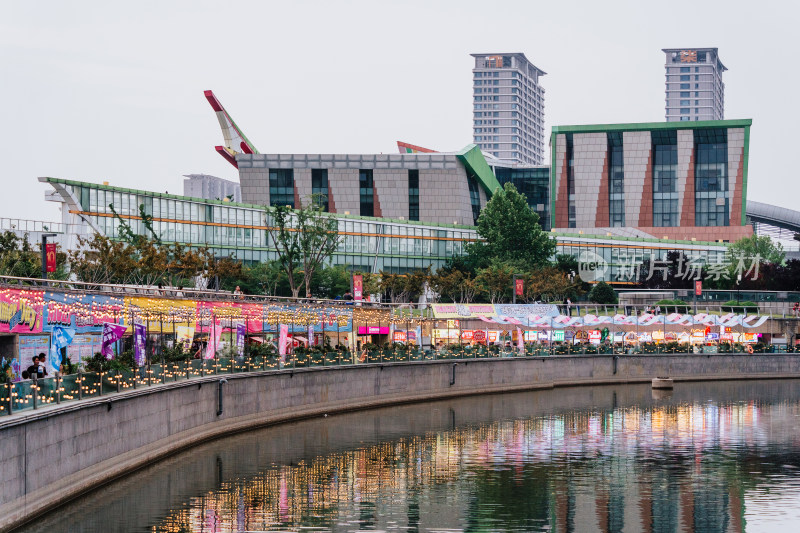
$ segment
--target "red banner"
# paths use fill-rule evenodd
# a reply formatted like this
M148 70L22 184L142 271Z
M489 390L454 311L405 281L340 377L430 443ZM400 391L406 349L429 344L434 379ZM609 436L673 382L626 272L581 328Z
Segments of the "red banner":
M358 275L353 275L353 296L355 301L361 301L363 297L363 278L360 274Z
M516 279L515 282L515 292L517 296L523 296L524 292L524 280L520 279Z
M57 245L54 243L46 243L46 272L50 273L56 271L56 259Z
M695 283L695 295L698 296L702 296L702 281L698 279Z

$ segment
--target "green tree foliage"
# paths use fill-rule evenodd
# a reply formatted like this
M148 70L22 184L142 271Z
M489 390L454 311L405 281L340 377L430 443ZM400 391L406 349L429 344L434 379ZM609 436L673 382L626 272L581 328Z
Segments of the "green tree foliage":
M13 231L6 231L0 234L0 275L31 278L41 278L41 253L40 246L35 247L29 242L27 234L23 237L19 237ZM66 264L66 254L57 251L57 271L48 275L51 279L66 279L68 275Z
M593 286L593 287L589 293L589 297L590 301L600 304L614 304L618 303L617 295L613 288L608 284L604 282L599 282Z
M745 266L749 268L751 262L756 259L763 263L771 263L777 265L782 265L785 260L785 253L781 244L773 242L769 236L763 236L751 235L753 236L743 238L729 246L727 251L726 258L733 268L735 269L740 260L744 260Z
M315 272L333 253L339 245L338 221L324 213L318 202L310 201L307 205L296 210L283 206L269 208L267 212L272 217L274 224L267 232L272 242L276 245L278 252L278 261L286 273L293 297L298 297L302 282L305 287L307 297L311 296L311 287ZM300 278L296 275L299 270Z
M549 265L550 259L556 248L556 241L541 229L538 214L528 206L525 195L518 192L513 184L507 182L502 190L498 189L481 212L477 226L477 231L484 241L468 245L467 252L471 259L485 268L491 260L497 260L515 265L521 268L528 269Z
M495 260L487 267L479 270L475 279L480 291L492 304L502 302L507 300L511 294L515 269L507 263L501 261Z

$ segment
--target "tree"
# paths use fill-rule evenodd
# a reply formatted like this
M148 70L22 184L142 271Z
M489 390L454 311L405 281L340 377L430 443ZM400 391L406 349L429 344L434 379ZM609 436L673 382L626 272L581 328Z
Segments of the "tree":
M554 267L546 267L536 270L525 276L525 298L529 301L549 301L564 300L567 296L572 294L575 290L574 284L570 281L568 275L561 269Z
M504 301L511 294L513 278L515 271L511 266L505 263L496 260L484 269L479 270L475 279L482 293L486 294L489 300L492 304Z
M749 267L751 262L755 260L780 265L784 263L785 259L785 253L781 244L774 242L767 236L763 236L751 235L753 236L743 238L729 246L726 256L729 263L734 270L741 260L745 261L745 266ZM742 274L744 278L744 272Z
M275 225L266 231L278 250L278 260L287 275L293 296L298 297L300 289L300 281L296 273L299 269L306 292L306 297L311 297L311 284L315 272L333 253L339 245L338 221L324 213L317 202L311 201L304 207L294 210L286 206L279 206L266 210L272 217Z
M590 301L600 304L614 304L618 303L617 295L613 288L608 284L601 281L594 285L589 294Z
M541 229L537 213L530 208L524 194L520 194L512 183L506 183L503 189L496 190L478 218L477 231L484 241L468 245L467 249L468 255L475 256L485 268L490 260L499 260L527 269L548 265L551 257L556 249L556 241Z

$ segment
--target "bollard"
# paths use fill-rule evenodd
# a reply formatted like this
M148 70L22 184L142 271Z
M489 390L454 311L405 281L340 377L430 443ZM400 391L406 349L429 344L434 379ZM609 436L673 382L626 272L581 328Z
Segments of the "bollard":
M8 393L8 407L9 415L13 414L13 405L12 392L13 384L9 382L9 383L6 384Z

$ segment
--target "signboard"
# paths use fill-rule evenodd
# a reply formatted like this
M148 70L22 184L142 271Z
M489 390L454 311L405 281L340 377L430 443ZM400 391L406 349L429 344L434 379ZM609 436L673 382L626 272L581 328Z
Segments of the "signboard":
M564 341L565 337L564 330L555 330L553 331L552 332L552 340L555 341Z
M386 334L386 335L390 334L390 326L358 326L358 335L365 335Z
M680 52L680 62L685 63L697 63L697 50L684 50Z
M520 279L516 279L515 282L515 292L516 296L523 296L524 292L524 280Z
M472 336L473 340L477 341L478 342L485 342L487 339L486 331L485 333L483 330L478 330L474 331Z
M361 301L363 298L363 276L359 274L353 274L353 296L355 301Z
M57 248L55 243L46 243L46 272L50 273L56 271L56 252Z
M592 330L590 331L589 332L589 339L590 343L595 344L600 344L602 335L600 330Z
M695 295L698 296L702 296L702 280L696 280L695 283Z
M35 290L3 289L0 293L0 333L42 333L43 292Z
M477 318L478 315L489 317L496 315L495 307L490 304L432 304L433 313L436 318Z
M452 329L459 329L460 327L460 320L459 320L449 319L451 320L447 320L447 328Z

